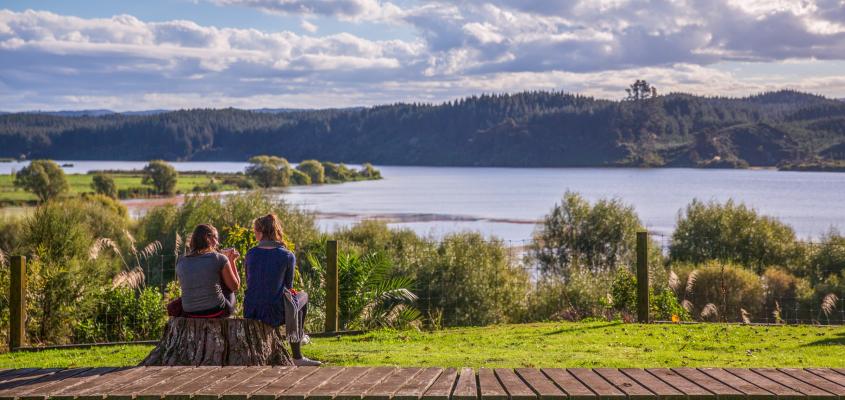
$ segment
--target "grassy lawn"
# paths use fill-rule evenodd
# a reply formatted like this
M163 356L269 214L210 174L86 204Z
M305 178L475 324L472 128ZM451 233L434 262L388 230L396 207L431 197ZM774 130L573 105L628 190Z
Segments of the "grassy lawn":
M12 176L5 173L5 175L0 175L0 204L19 204L22 202L33 202L37 200L36 196L32 194L14 186ZM210 176L203 174L180 174L177 181L176 191L180 193L190 193L195 186L200 186L207 185L210 181ZM93 178L92 174L70 174L66 176L69 183L69 195L77 195L83 193L92 193L91 183ZM110 174L115 181L118 190L134 188L145 187L141 182L143 176L139 174L121 173L123 174ZM229 185L221 185L221 190L233 190L237 187Z
M468 367L674 367L680 366L761 367L845 367L845 327L785 326L750 326L711 324L687 325L644 325L613 323L537 323L530 324L448 329L434 332L392 331L377 331L362 335L315 339L303 351L308 356L336 365L374 365ZM151 346L120 346L78 350L58 350L35 353L0 354L0 368L135 365L151 350Z

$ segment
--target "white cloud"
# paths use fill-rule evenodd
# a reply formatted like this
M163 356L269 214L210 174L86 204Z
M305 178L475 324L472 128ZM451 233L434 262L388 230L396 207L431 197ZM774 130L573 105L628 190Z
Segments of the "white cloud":
M840 0L795 1L669 0L650 2L617 0L558 2L545 0L492 0L422 1L400 8L393 3L371 0L215 0L217 4L244 5L302 17L299 26L306 34L206 26L183 20L147 22L126 14L107 18L82 18L37 11L14 12L0 9L0 109L65 108L102 108L127 109L206 106L269 107L317 107L378 104L399 101L437 101L478 93L560 88L605 97L621 97L623 88L634 79L645 78L664 91L688 91L700 93L740 95L789 85L794 88L845 97L845 84L840 75L828 75L794 74L787 80L760 74L754 77L726 72L713 65L728 61L742 61L775 66L802 60L817 60L821 63L845 59L845 4ZM386 22L411 25L418 37L407 40L370 40L348 33L317 36L318 27L311 22L312 15L357 21L365 27Z
M301 28L306 31L310 33L314 33L318 30L318 26L312 23L305 19L302 19L300 25Z

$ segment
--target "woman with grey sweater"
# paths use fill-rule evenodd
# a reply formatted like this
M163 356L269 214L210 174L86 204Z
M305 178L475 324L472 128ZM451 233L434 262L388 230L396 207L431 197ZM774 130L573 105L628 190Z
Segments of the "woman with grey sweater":
M231 316L235 309L235 293L240 286L240 277L236 269L235 262L240 255L233 249L225 249L223 253L216 251L219 243L218 231L212 225L202 224L196 227L190 239L188 254L181 257L177 263L176 270L177 277L182 293L181 297L183 316L197 318L225 318Z

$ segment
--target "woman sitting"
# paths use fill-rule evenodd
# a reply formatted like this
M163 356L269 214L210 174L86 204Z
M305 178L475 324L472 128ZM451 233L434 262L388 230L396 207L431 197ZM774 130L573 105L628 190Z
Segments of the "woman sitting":
M302 357L300 341L304 338L303 327L306 311L307 295L301 292L297 294L292 290L296 256L285 247L282 241L283 233L279 219L272 213L254 220L254 232L258 245L247 252L245 261L247 286L244 302L244 318L259 320L276 328L285 324L292 350L294 364L298 366L316 366L322 363ZM289 310L286 316L286 306Z
M180 258L176 267L177 278L181 288L182 316L197 318L225 318L231 316L235 309L235 293L240 285L240 278L235 266L235 262L239 256L234 249L227 249L225 254L216 251L219 241L218 231L212 226L207 224L201 224L196 227L190 239L188 254Z

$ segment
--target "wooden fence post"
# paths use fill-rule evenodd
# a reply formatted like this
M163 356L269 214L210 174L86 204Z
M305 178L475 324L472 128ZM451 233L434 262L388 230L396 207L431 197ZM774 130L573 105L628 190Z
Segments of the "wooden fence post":
M339 315L338 311L339 295L338 260L338 242L335 240L329 240L327 243L326 256L327 254L326 277L326 291L325 332L334 332L338 331Z
M637 309L638 323L649 323L649 289L648 262L648 231L639 231L637 234L636 248L637 258L637 268L636 272L637 280Z
M26 310L26 258L23 256L11 256L10 297L9 295L10 305L9 348L11 351L23 346L26 342L25 330Z

